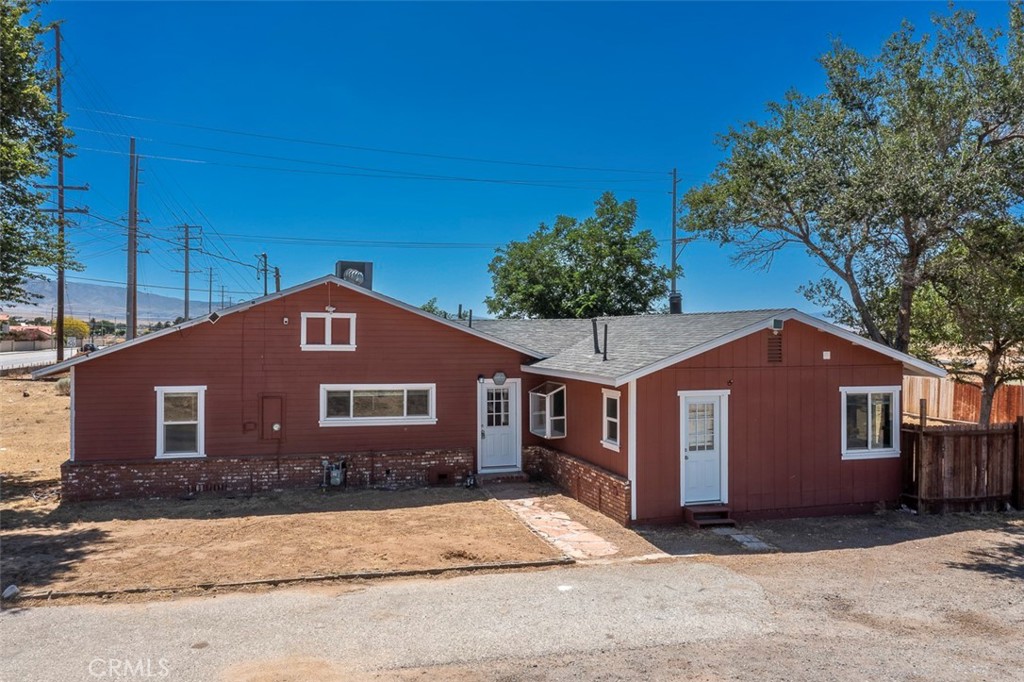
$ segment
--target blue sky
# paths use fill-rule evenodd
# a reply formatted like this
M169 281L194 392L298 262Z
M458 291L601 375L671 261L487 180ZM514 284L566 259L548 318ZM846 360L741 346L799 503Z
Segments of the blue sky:
M67 73L66 105L79 149L67 166L67 182L93 187L68 199L93 209L70 233L90 280L125 281L124 229L105 221L123 222L127 209L127 136L134 135L143 159L139 209L146 220L139 282L154 287L181 287L182 256L174 244L182 222L204 225L204 253L193 256L195 298L205 298L206 267L235 300L263 292L253 269L219 257L255 264L254 254L266 251L287 287L330 272L336 259L372 260L377 290L418 305L435 295L449 310L461 303L481 316L491 286L487 266L496 245L522 238L560 213L584 217L605 189L639 200L640 224L666 241L670 235L669 170L679 167L682 191L706 178L721 156L714 137L731 125L762 118L765 104L791 88L816 94L823 81L816 59L836 36L872 54L905 17L924 30L945 3L455 3L200 3L56 2L45 9L46 18L64 20ZM769 273L733 267L728 249L696 242L682 254L684 309L692 311L784 306L811 307L795 290L821 273L799 248L781 255ZM1005 3L972 4L986 26L1006 24ZM436 156L593 168L584 170L445 159ZM463 245L407 248L358 244L369 241ZM181 296L172 288L150 288L155 293Z

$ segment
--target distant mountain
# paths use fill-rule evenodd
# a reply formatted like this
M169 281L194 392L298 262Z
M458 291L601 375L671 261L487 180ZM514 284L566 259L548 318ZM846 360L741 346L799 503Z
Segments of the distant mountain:
M91 317L109 320L124 320L126 291L124 287L101 285L68 281L65 290L66 315L87 320ZM0 312L23 317L41 316L49 319L56 302L56 281L31 280L26 287L28 291L43 296L32 305L0 303ZM183 314L184 303L182 299L139 291L137 305L140 322L172 321ZM190 314L194 316L207 313L208 300L191 300ZM214 309L220 308L218 299L214 304Z

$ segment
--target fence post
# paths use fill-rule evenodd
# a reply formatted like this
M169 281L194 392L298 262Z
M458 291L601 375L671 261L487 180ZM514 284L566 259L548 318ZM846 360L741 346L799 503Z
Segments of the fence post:
M917 502L918 513L922 513L926 511L925 497L924 473L925 441L924 431L927 423L927 400L921 397L919 405L919 424L916 442L914 469L914 475L916 484Z
M1019 510L1024 508L1024 482L1021 480L1024 473L1024 439L1024 416L1018 416L1014 422L1013 439L1013 476L1012 487L1013 493L1012 497L1014 507Z

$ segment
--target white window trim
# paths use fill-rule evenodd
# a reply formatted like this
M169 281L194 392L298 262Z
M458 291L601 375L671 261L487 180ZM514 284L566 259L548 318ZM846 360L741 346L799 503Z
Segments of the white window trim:
M840 403L841 413L841 444L842 460L858 460L900 458L900 419L902 414L901 391L901 386L848 386L840 387L841 399ZM849 393L861 394L880 393L892 393L893 448L870 449L870 402L869 405L869 447L865 449L855 449L851 450L847 448L847 397Z
M207 386L159 386L154 388L156 395L157 408L156 415L157 430L156 437L156 459L206 458L205 449L205 393ZM197 393L197 441L198 451L190 453L184 452L164 453L165 442L164 425L164 397L165 393Z
M320 384L319 415L319 426L326 427L374 426L399 425L432 425L437 423L436 408L436 384L430 383L423 384ZM425 416L399 417L327 417L327 395L328 391L347 391L367 390L429 390L429 414Z
M548 440L554 440L566 438L568 433L568 416L567 389L566 385L558 382L544 382L559 384L561 388L544 396L545 402L545 408L544 413L545 417L544 432L539 432L533 429L533 416L534 412L532 403L535 390L531 390L528 395L529 427L532 434ZM563 399L564 415L560 417L552 417L549 409L551 396L558 391L563 392ZM562 419L564 422L564 433L560 435L553 435L551 426L553 419Z
M615 452L620 452L621 430L621 392L609 389L602 389L601 412L602 433L601 444L604 447ZM616 402L616 415L613 419L607 416L607 403L608 399L614 399ZM617 426L618 439L614 440L609 439L608 434L608 425L610 421L614 421Z
M300 348L304 351L356 351L356 313L339 313L335 312L313 313L302 312L300 316ZM349 319L349 334L350 344L332 344L332 319ZM325 332L323 344L307 344L307 321L311 319L324 319Z

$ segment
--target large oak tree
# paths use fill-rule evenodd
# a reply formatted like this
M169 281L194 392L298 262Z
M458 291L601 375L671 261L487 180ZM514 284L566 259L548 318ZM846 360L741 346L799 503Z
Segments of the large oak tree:
M781 248L800 247L825 268L825 278L802 289L809 299L827 308L834 319L858 327L871 338L905 352L910 346L914 294L930 277L933 258L961 239L968 227L1004 217L1024 200L1024 11L1019 0L1009 6L1009 31L986 31L977 25L973 13L961 11L935 18L932 35L920 35L907 23L887 40L878 56L868 57L839 42L821 60L828 89L817 97L791 92L781 101L768 105L768 119L731 129L719 139L726 155L709 181L684 196L686 229L736 247L735 259L743 265L768 268Z

